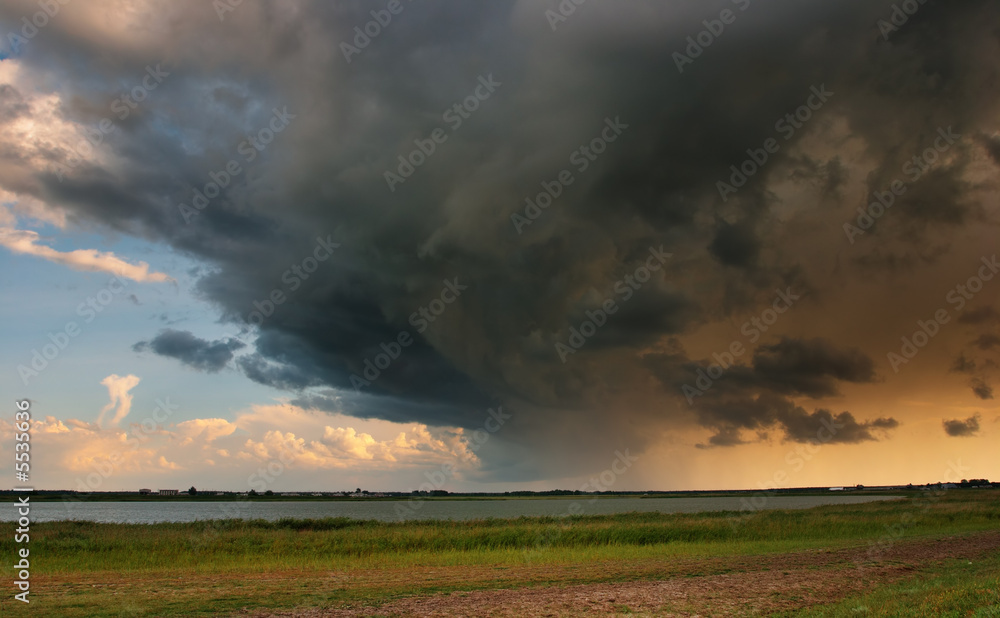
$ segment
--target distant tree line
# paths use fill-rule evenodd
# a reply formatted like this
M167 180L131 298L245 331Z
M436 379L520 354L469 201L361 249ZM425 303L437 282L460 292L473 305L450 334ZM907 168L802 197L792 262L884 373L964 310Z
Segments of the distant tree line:
M991 482L986 479L974 479L968 480L964 479L959 483L960 487L971 487L990 486Z

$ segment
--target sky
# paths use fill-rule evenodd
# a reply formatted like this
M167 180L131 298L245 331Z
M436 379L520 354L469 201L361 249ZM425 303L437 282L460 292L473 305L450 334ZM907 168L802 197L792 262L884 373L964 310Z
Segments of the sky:
M13 460L17 401L31 402L31 486L94 491L197 487L208 490L673 490L898 484L999 477L1000 285L998 254L1000 130L1000 8L993 2L687 0L424 2L399 1L0 1L0 383L7 411L0 413L0 460Z

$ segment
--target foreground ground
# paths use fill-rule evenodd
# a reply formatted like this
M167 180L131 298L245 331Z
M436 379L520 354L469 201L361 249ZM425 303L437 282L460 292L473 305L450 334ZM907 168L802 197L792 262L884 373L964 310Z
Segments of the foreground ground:
M305 609L283 612L250 612L252 616L324 617L385 616L500 616L661 615L671 616L736 615L771 615L812 609L816 615L940 616L950 611L963 616L982 609L981 615L1000 616L1000 532L902 542L887 550L880 563L866 562L865 551L849 550L797 552L757 558L736 558L690 561L675 566L677 572L669 579L468 592L408 598L378 606L350 609ZM849 602L827 607L830 601L860 596ZM886 586L901 581L903 586Z
M39 525L33 529L32 612L47 615L83 616L176 615L305 616L482 615L511 616L634 615L907 615L1000 616L1000 491L970 490L937 495L915 494L898 501L794 511L769 511L747 516L730 513L687 515L633 514L599 517L382 524L347 520L206 523L139 526L62 523ZM19 616L26 608L11 601L12 592L0 599L0 613ZM11 541L0 540L0 555L12 555Z

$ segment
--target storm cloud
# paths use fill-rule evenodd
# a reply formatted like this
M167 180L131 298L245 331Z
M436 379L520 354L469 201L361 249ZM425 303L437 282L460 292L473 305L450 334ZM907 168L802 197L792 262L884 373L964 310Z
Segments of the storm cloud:
M905 171L949 126L962 135L996 136L1000 87L996 2L930 3L887 41L877 29L893 3L864 0L750 5L718 40L681 73L673 56L731 1L587 3L554 32L544 14L556 1L506 0L484 3L429 1L411 4L359 53L346 58L344 46L371 17L368 4L348 1L243 3L220 19L210 3L183 0L109 17L81 2L68 4L40 35L0 61L17 80L0 88L3 118L30 118L54 132L43 139L8 132L0 141L0 187L28 203L44 203L72 224L158 243L204 265L193 290L227 327L251 333L250 342L207 340L170 328L134 346L215 373L232 364L248 378L316 411L350 411L355 416L476 429L488 407L500 401L514 417L483 457L491 475L531 479L598 467L615 448L649 449L680 429L703 431L708 446L736 448L772 427L787 441L809 442L825 427L836 427L829 441L846 445L884 439L900 424L895 415L872 418L823 400L879 385L885 353L922 314L898 334L898 311L943 301L914 271L937 265L958 282L969 230L985 229L996 192L996 137L959 140L913 178ZM682 390L714 363L707 347L742 342L747 353L691 404ZM776 288L815 292L753 339L739 325L771 306ZM909 190L859 237L847 239L842 229L898 179ZM733 195L721 196L717 187L771 138L780 146ZM124 115L114 104L158 64L170 75ZM108 117L116 128L86 157L77 152L83 135ZM332 259L306 270L318 234L341 243ZM36 9L33 1L3 2L0 21L9 26ZM531 224L518 231L511 219L541 202ZM984 323L996 315L986 307L961 316L965 323ZM814 112L806 104L820 88L833 94ZM651 247L674 255L654 270ZM445 282L457 278L468 288L449 297ZM572 345L574 353L561 360L556 344Z
M800 340L782 338L778 343L760 346L753 356L753 368L755 377L766 383L772 390L804 394L815 397L838 394L836 383L840 381L858 383L872 382L875 378L874 362L868 355L858 349L840 350L824 339Z
M980 419L979 415L975 415L964 420L958 419L943 421L943 426L946 434L953 437L969 437L974 436L980 431Z
M183 364L198 370L214 373L222 370L233 358L235 352L246 346L241 341L234 339L211 341L198 338L189 332L170 329L165 329L150 341L137 342L132 349L137 352L151 351L159 355L176 359Z

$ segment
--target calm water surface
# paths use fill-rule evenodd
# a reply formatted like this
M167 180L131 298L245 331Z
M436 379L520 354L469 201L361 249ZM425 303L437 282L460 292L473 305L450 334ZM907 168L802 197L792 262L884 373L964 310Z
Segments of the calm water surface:
M510 518L525 516L566 515L574 501L581 505L582 513L590 515L635 512L690 513L743 509L749 497L640 498L578 499L526 499L411 502L407 501L249 502L104 502L83 503L39 502L31 504L31 522L74 520L108 523L155 523L237 518L273 520L288 517L303 519L333 517L387 521L433 519L469 520L491 517ZM884 496L831 495L827 496L775 496L767 498L764 509L802 509L831 504L856 504L896 498ZM15 521L18 517L15 503L0 503L0 521Z

